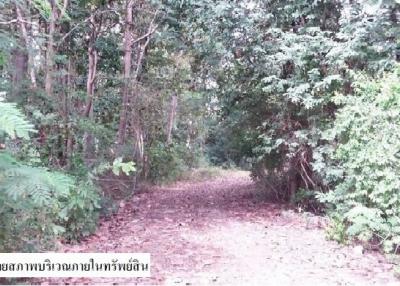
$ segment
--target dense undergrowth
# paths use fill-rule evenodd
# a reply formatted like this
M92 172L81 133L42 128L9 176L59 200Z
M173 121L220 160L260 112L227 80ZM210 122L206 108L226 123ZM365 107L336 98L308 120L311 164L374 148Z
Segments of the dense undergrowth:
M111 163L102 163L89 171L85 168L75 168L68 172L55 171L44 167L37 152L29 143L30 133L36 133L34 127L17 108L16 105L0 101L0 128L5 140L4 149L0 151L0 252L25 252L44 251L56 248L56 242L60 238L67 242L75 242L93 233L96 229L98 220L101 215L111 215L117 208L117 204L121 198L122 187L113 189L120 194L105 192L106 189L112 188L112 184L101 185L101 180L119 182L124 182L120 175L128 176L136 170L133 162L123 162L120 156ZM153 163L149 171L149 180L154 183L166 183L189 176L192 178L192 169L199 166L201 157L188 152L185 146L159 146L149 153ZM214 170L206 168L194 176L201 178L210 177ZM125 184L124 188L130 188L132 193L134 186ZM13 149L7 148L11 144L17 144ZM123 196L123 200L131 196Z
M326 152L332 163L324 169L326 179L330 181L333 187L328 193L320 195L320 199L328 204L334 216L340 219L338 226L338 233L344 232L341 224L347 226L345 234L365 241L376 240L380 241L387 252L397 251L400 244L400 196L399 192L400 182L399 173L400 153L400 70L398 66L393 72L387 73L377 80L367 76L359 76L354 85L355 94L351 96L338 95L333 99L340 107L337 113L332 129L327 130L323 137L327 140L336 140L337 146ZM336 170L329 174L329 170Z
M1 212L0 227L0 252L25 251L29 252L50 249L54 246L55 239L62 235L69 239L75 239L83 235L87 235L94 230L99 207L99 196L97 190L89 180L78 180L73 176L50 170L41 166L40 161L36 156L28 156L24 162L17 159L18 154L13 154L6 150L0 150L0 208ZM0 102L0 131L10 139L19 137L23 140L29 140L29 132L35 132L33 125L29 123L17 109L15 105ZM21 140L20 145L25 144Z

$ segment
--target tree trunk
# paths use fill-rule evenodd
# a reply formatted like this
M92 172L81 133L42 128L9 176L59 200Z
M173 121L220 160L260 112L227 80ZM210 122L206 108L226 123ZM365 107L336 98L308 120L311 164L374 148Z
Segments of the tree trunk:
M86 87L87 96L85 110L85 114L84 112L85 117L92 119L93 117L93 100L95 88L95 79L97 71L97 65L98 57L97 52L94 46L94 43L90 43L88 49L88 60L89 64L88 67L88 71Z
M46 56L46 67L45 86L46 95L51 96L53 95L53 84L54 62L54 36L56 27L57 11L57 6L55 2L55 0L49 0L50 5L51 7L51 11L49 21L48 38Z
M84 113L85 117L91 120L93 119L93 104L95 89L95 80L97 72L98 53L96 49L95 44L98 34L96 23L95 15L93 12L90 17L90 21L92 29L90 32L90 36L89 40L87 53L88 55L88 67L86 87L86 91L87 95ZM84 134L84 144L83 148L84 153L84 157L89 165L89 161L93 156L95 151L93 135L91 133L86 131Z
M132 117L132 123L134 135L135 142L134 149L134 157L137 163L143 166L144 160L144 137L143 128L141 124L140 123L140 116L138 113L134 113Z
M66 163L67 169L71 169L71 161L73 150L73 135L71 123L69 122L69 118L68 119L66 123L67 128L66 153ZM72 61L73 60L69 59L68 66L68 71L66 76L66 80L67 90L69 91L73 89L72 84L71 77L73 72L72 69ZM67 108L71 107L70 106L70 101L67 101ZM69 109L66 109L66 113L68 117L69 117Z
M85 109L85 117L89 119L93 119L93 100L95 88L95 80L97 69L97 63L98 59L97 52L94 46L94 38L92 43L89 43L88 52L88 59L89 63L88 68L87 83L86 87L87 97ZM95 150L94 145L93 135L89 132L85 132L84 137L84 156L88 161L93 155Z
M33 88L37 88L36 77L34 66L34 61L33 56L31 51L32 47L30 39L27 30L22 12L17 2L15 2L17 17L21 31L22 36L23 36L28 56L28 70L31 82L32 89Z
M167 141L166 139L167 144L171 144L172 142L172 131L175 119L176 114L177 102L177 95L175 94L173 94L171 98L170 110L167 125L167 131L166 129L167 137Z
M25 77L27 73L28 57L25 51L22 50L18 48L13 50L12 55L12 62L13 68L11 78L12 76L12 89L11 93L13 96L17 96L21 88L21 84L25 78Z
M157 26L153 24L155 22L157 13L156 12L149 26L146 34L133 41L133 18L132 11L134 0L127 0L124 37L124 77L123 94L118 133L117 143L121 145L125 143L129 104L129 101L132 91L131 85L137 90L138 78L141 71L143 61L146 50L150 40L151 35L155 30ZM138 46L138 57L136 63L136 68L133 76L131 76L132 47L133 43L142 41L142 40L146 39L145 43ZM143 133L136 131L141 129L140 126L133 126L134 131L137 135L135 139L139 142L143 139ZM136 120L134 120L134 125L140 123Z
M299 187L299 180L298 175L296 170L293 165L292 170L289 170L288 183L288 195L287 199L290 201L293 199Z
M132 124L134 133L135 144L134 149L134 154L136 162L143 167L144 161L144 133L143 128L141 122L141 115L137 109L133 114L132 118L133 118ZM142 45L139 44L138 49L138 55L136 63L136 67L135 72L133 77L134 81L135 89L135 93L133 97L137 98L138 94L138 82L141 71L144 58L150 39L151 33L154 32L155 27L153 27L153 22L154 24L155 16L149 26L147 34L145 43Z
M18 96L19 93L22 87L27 74L28 60L28 56L26 52L26 49L21 49L20 46L24 46L22 42L20 45L18 45L12 50L11 55L11 83L12 81L11 88L11 94L13 97Z
M133 22L133 10L132 12L133 4L133 0L127 0L125 16L125 27L123 43L124 49L124 60L123 58L124 66L123 82L122 97L122 102L120 114L120 120L119 124L118 133L117 144L121 145L125 143L125 139L127 122L127 117L129 102L129 96L131 91L130 86L131 69L132 51L132 42L133 36L132 32Z

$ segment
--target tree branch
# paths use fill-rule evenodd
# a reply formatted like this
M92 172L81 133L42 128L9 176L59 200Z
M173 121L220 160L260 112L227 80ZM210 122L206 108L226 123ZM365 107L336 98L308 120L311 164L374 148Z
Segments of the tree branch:
M113 12L119 16L121 15L116 11L112 9L113 10L109 9L111 10L106 10L94 12L92 15L86 18L82 21L77 24L67 33L63 36L57 44L58 46L62 44L70 35L71 33L84 24L90 21L91 17L97 15L109 12Z
M0 25L9 25L14 23L18 23L19 22L28 24L33 25L37 25L37 23L28 21L21 19L13 19L9 21L0 21Z

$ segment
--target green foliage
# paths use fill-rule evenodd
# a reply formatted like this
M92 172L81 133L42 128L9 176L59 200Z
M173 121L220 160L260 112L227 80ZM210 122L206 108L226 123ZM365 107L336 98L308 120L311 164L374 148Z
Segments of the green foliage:
M73 186L73 180L69 177L57 172L50 172L42 168L27 166L18 162L8 154L2 153L0 156L0 185L1 233L0 238L2 251L16 251L20 250L31 251L50 247L53 239L63 233L65 229L57 222L57 216L61 206L60 201L69 197L70 188Z
M149 153L149 160L151 163L149 167L149 172L148 177L152 182L161 183L167 183L172 181L179 177L187 168L185 163L182 159L182 154L186 151L184 146L168 145L158 141L155 145L150 148Z
M379 79L375 80L367 76L359 76L356 85L356 94L351 96L338 95L334 98L335 102L341 106L336 115L333 128L326 132L325 139L338 141L336 150L331 154L331 158L334 162L333 168L342 170L336 179L337 183L333 190L321 196L322 201L332 204L339 216L348 223L347 234L363 240L369 240L376 237L382 240L386 251L392 251L400 242L400 198L398 190L400 183L399 175L400 125L400 69L398 68L393 72L389 73Z
M50 18L51 10L50 2L43 0L35 0L32 2L34 7L38 10L43 17L47 19Z
M23 251L43 250L51 248L55 238L63 236L69 239L76 239L94 232L98 217L99 196L96 188L92 185L76 182L74 178L57 172L51 172L43 168L27 166L20 163L7 154L0 154L0 190L1 218L2 240L3 251Z
M58 172L50 171L46 168L27 165L16 160L12 155L5 151L0 151L0 251L34 251L50 249L54 246L54 240L64 234L68 238L77 238L88 234L94 230L99 197L96 188L92 185L79 183L71 176ZM13 138L17 136L29 139L28 132L33 131L33 127L14 106L16 105L0 102L0 109L3 113L0 122L0 130L8 134Z
M290 203L296 206L299 210L304 211L311 211L314 213L323 213L324 211L324 205L320 203L316 196L316 195L315 191L301 188L292 196Z
M13 139L17 137L23 138L25 139L29 139L29 132L34 132L34 126L25 119L23 117L22 113L16 108L16 104L4 102L0 101L0 129Z
M84 180L82 179L75 187L71 189L69 196L64 200L61 201L61 207L58 214L60 222L65 228L65 233L62 235L69 240L78 240L83 237L88 236L96 230L97 222L99 217L100 201L100 197L98 193L98 189L90 179Z
M123 1L81 0L61 2L44 0L22 1L0 1L2 26L0 34L0 93L3 100L16 102L23 112L18 111L15 104L0 102L0 127L1 131L0 182L4 249L22 233L26 232L15 245L16 250L31 244L43 249L61 233L71 241L94 230L100 205L112 205L116 187L110 188L107 182L122 182L118 175L130 182L146 178L154 182L170 182L208 161L221 166L238 166L252 171L252 177L264 186L268 197L296 204L299 208L321 211L322 205L316 201L315 191L334 189L323 196L323 201L334 206L338 215L331 236L340 241L344 239L344 233L364 239L380 236L388 248L396 246L399 235L398 208L398 152L397 75L393 73L378 81L374 80L384 71L390 71L400 58L399 4L397 0L387 0L371 5L371 1L306 0L292 1L274 0L230 1L226 0L144 1L138 5L134 2L132 24L125 23L128 5ZM360 71L364 74L357 88L352 84ZM103 198L98 197L98 185L103 185ZM123 56L128 45L131 58ZM104 195L111 189L113 195ZM29 122L21 114L29 116Z
M118 176L119 175L121 171L126 175L129 176L131 172L135 172L136 170L134 162L130 161L131 162L122 162L123 158L121 157L119 157L115 159L112 166L112 172L116 175Z
M93 170L93 175L101 175L110 170L112 171L114 175L118 176L122 173L121 172L127 176L129 176L131 172L135 172L136 170L135 163L131 161L127 162L123 162L123 157L119 157L115 159L112 164L108 163L109 162L102 163Z
M343 244L347 242L348 238L348 236L346 232L346 226L342 219L336 216L335 216L330 219L330 222L326 230L327 238L331 240L334 240L338 242Z
M322 137L323 131L331 126L337 107L331 100L335 93L351 94L354 71L363 70L368 73L378 73L393 66L398 43L399 27L397 18L398 6L393 0L377 5L374 12L370 12L368 2L318 1L253 1L249 6L240 2L222 1L216 3L212 1L185 1L180 5L181 13L186 28L188 41L192 44L195 62L199 63L198 73L203 82L203 88L209 95L209 104L213 111L214 122L207 144L211 162L221 164L233 162L237 165L244 166L251 163L253 178L263 183L273 198L280 200L293 200L296 192L301 189L311 191L325 189L333 182L329 182L338 170L324 168L324 159L333 142L327 143ZM328 177L315 170L330 173Z
M69 177L57 172L50 172L43 168L27 166L18 162L7 153L0 154L0 156L2 177L1 184L1 191L16 201L23 198L28 198L39 207L44 207L54 195L62 197L68 196L69 191L75 182Z

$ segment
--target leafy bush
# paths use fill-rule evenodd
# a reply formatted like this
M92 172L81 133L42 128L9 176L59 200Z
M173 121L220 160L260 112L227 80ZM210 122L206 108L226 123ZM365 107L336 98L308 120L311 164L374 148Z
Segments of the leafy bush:
M161 142L158 142L149 149L149 172L148 177L152 182L161 183L170 182L174 180L180 176L187 168L187 167L183 159L182 159L185 147L178 145L168 145Z
M60 213L57 215L61 218L61 223L65 228L65 233L62 235L69 240L77 240L82 237L89 235L95 231L99 216L100 202L100 197L96 187L91 180L84 180L74 186L71 190L67 199L62 201L62 207Z
M331 240L334 240L342 244L346 242L347 240L348 235L346 233L346 226L342 219L339 217L332 217L328 226L326 230L327 238Z
M349 224L346 234L364 240L369 240L373 238L379 238L383 243L386 251L391 251L400 244L400 153L400 71L398 67L394 72L387 74L382 78L376 81L366 76L360 76L355 86L356 94L352 96L335 96L335 103L342 106L337 113L333 128L325 134L325 138L331 140L338 140L337 148L330 156L335 163L331 168L338 170L337 175L336 187L330 192L321 196L322 201L332 204L335 211L344 222Z
M78 183L74 177L59 172L51 171L46 168L35 166L20 162L4 149L0 154L0 252L11 251L38 251L52 248L56 238L64 234L68 239L75 239L94 230L97 219L97 213L99 197L97 190L90 181ZM0 102L0 131L12 138L21 137L25 139L29 139L29 132L33 131L33 126L26 121L24 117L13 104Z
M74 177L42 168L29 166L19 162L9 154L2 152L0 156L0 251L38 251L52 248L56 238L62 235L68 239L77 239L94 231L98 217L99 197L97 190L91 183L77 183Z
M0 251L29 251L38 250L51 247L54 238L64 232L64 228L56 222L58 218L57 214L61 208L60 200L68 198L69 190L73 185L73 180L69 177L57 172L49 172L43 168L32 167L24 165L18 162L8 154L2 153L0 156Z

